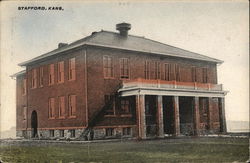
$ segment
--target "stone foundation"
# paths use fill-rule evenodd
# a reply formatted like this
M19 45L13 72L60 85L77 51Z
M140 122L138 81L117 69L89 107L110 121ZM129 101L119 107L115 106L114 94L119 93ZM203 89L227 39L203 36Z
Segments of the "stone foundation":
M106 131L108 128L94 128L93 131L93 139L100 139L119 138L123 138L136 137L137 135L136 127L127 127L129 131L129 134L124 135L123 130L124 127L111 127L109 128L113 130L112 135L108 135L107 136ZM36 138L43 139L65 139L68 137L73 138L71 139L78 138L85 129L72 129L70 130L38 130L37 136L39 136ZM19 137L23 138L30 139L32 134L30 130L26 131L27 130L18 130L20 131L16 131L16 136ZM73 130L73 134L72 132Z

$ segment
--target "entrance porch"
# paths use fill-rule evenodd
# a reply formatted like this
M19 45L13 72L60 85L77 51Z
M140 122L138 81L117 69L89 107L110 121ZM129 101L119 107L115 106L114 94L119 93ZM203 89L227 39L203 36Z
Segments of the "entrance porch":
M127 81L123 83L123 87L119 91L122 97L131 96L136 96L136 112L138 132L138 138L144 139L152 137L163 137L166 135L178 136L183 135L197 135L213 133L219 133L226 132L226 125L224 109L224 97L226 92L222 90L222 87L217 85L196 83L181 83L181 88L178 84L178 82L172 81L169 82L157 80L145 80L139 79L136 81ZM191 87L192 84L195 87Z

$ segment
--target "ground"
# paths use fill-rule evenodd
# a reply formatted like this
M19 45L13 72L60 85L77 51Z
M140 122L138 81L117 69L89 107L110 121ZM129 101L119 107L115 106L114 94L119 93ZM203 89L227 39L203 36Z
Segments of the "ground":
M169 162L202 162L200 163L209 162L246 162L249 158L249 140L245 138L179 138L177 139L164 139L140 141L134 140L120 140L105 142L102 141L98 142L66 142L37 140L35 141L0 141L1 144L0 149L0 159L4 162L40 162L57 163L80 162L85 163L89 162L94 163L98 162L99 163L128 163L133 162L137 163L152 162L162 163Z

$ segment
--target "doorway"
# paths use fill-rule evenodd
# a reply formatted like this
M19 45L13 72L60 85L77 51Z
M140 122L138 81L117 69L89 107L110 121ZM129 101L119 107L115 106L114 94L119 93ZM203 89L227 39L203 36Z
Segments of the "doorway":
M190 135L194 135L194 125L193 118L194 112L193 114L194 106L194 102L193 97L179 97L179 108L180 126L180 133L187 136Z
M34 137L32 138L37 137L37 128L38 124L37 113L36 111L32 111L31 118L31 129L32 129L31 133L31 137Z
M145 111L146 127L146 135L150 137L151 136L156 136L157 134L157 130L156 115L157 105L156 96L148 95L146 95L145 98Z
M170 135L174 134L174 114L173 101L173 97L171 96L163 96L163 115L164 129L164 133L166 134L170 134Z

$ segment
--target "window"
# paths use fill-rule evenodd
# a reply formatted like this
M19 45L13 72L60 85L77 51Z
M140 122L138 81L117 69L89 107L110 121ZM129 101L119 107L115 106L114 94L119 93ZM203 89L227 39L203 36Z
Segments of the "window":
M31 88L36 88L37 86L37 69L33 69L32 72L31 86Z
M121 58L120 61L120 77L123 79L128 79L129 77L129 59L127 58Z
M208 108L209 110L208 106L209 108L208 104L209 106L208 102L208 98L199 98L199 106L200 118L200 122L203 123L208 123L209 118L208 116L209 112Z
M23 120L26 120L27 118L27 107L23 107Z
M70 137L75 137L75 130L69 130L70 133Z
M26 137L27 133L26 130L22 130L22 137Z
M114 128L106 128L105 133L106 131L106 136L114 136Z
M175 79L176 81L180 81L180 66L177 64L175 64Z
M64 130L59 130L59 135L60 137L64 137Z
M49 133L50 137L54 137L54 130L49 130Z
M165 62L163 69L164 78L162 79L169 81L170 79L170 65L166 63Z
M152 61L151 64L151 68L150 66L151 72L151 79L160 79L160 63L158 62Z
M54 83L54 64L50 64L49 67L49 85L55 84Z
M65 98L66 97L62 96L60 97L59 98L59 118L64 118L65 116Z
M197 80L196 71L196 67L192 67L191 72L192 70L192 82L196 82Z
M145 61L144 71L145 79L150 79L150 75L149 71L150 67L150 62L149 61Z
M207 68L202 68L202 79L203 83L207 83L208 81Z
M76 71L75 58L71 58L70 60L69 58L69 80L75 80L76 78Z
M176 77L174 76L176 75L175 72L175 64L170 64L170 68L169 72L170 70L169 79L170 81L175 80Z
M105 78L109 78L114 77L113 70L113 58L109 56L104 56L103 58L104 72L104 76Z
M129 127L125 127L127 128L123 128L123 132L122 132L124 136L128 136L131 135L131 128Z
M22 81L22 95L26 95L27 91L26 83L27 81L28 80L24 79Z
M49 118L55 118L55 98L49 98Z
M76 95L70 95L69 98L69 116L71 117L75 117L76 115Z
M106 110L105 114L108 115L114 115L115 114L114 107L115 109L114 104L115 102L114 95L104 95L105 105L105 106L109 108L106 108Z
M128 99L122 99L121 102L121 113L124 114L130 114L131 113L130 108L130 104Z
M58 83L63 83L64 81L64 62L62 61L58 63Z
M39 70L39 86L42 87L43 85L43 67L40 67Z

